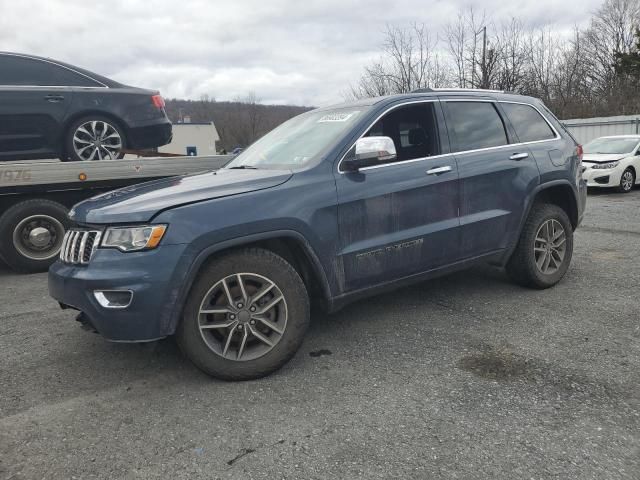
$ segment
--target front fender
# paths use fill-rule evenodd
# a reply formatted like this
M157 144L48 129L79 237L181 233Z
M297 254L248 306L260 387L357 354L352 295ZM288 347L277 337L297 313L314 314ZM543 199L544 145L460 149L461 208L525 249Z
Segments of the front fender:
M276 230L267 232L246 235L225 240L206 247L194 254L186 251L180 268L174 274L174 282L180 282L180 286L171 316L168 334L174 334L180 319L187 297L200 270L207 260L217 253L234 248L238 248L266 240L287 238L295 241L302 247L310 262L323 293L330 306L333 297L326 272L322 265L318 256L306 238L299 232L292 230Z

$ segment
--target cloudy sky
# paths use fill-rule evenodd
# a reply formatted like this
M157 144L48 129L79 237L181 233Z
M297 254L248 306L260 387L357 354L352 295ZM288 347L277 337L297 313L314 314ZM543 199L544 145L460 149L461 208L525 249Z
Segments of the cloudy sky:
M319 106L342 100L342 92L358 79L364 65L377 57L386 24L407 24L413 21L424 22L436 33L463 8L473 5L476 10L490 13L495 21L515 14L534 25L549 24L559 31L570 31L573 25L585 23L603 0L488 0L473 2L458 0L261 0L112 0L108 2L88 2L84 0L0 0L0 50L35 54L54 58L84 67L128 84L159 89L165 96L197 99L206 94L219 100L232 99L252 91L266 103L298 104Z

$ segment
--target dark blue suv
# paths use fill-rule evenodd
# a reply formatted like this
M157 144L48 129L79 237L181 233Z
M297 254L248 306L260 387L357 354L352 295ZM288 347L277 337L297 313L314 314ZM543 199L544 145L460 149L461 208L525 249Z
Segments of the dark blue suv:
M267 375L285 364L299 348L309 321L310 301L316 301L330 312L357 298L485 262L503 266L516 282L534 288L548 288L563 278L572 257L573 233L582 219L587 190L581 176L581 148L538 99L489 91L431 90L367 100L316 110L294 117L249 147L222 170L152 182L107 193L76 205L69 215L78 225L66 235L59 261L49 269L49 292L61 305L82 311L81 318L109 340L131 342L149 341L175 334L184 353L203 371L223 379L249 379Z

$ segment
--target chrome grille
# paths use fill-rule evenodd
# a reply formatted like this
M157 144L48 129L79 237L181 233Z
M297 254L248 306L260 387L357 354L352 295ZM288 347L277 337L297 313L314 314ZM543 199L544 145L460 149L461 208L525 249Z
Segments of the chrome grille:
M101 235L101 231L71 229L65 234L60 253L60 260L65 263L74 264L88 264L99 244Z

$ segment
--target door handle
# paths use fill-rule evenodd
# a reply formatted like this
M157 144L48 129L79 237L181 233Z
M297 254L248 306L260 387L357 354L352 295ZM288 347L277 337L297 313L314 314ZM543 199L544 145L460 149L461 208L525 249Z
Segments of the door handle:
M62 95L46 95L44 98L45 100L49 102L54 103L60 102L64 100L64 96Z
M521 153L516 153L512 154L509 158L510 160L514 160L516 161L524 159L529 157L529 154L525 152Z
M426 171L426 174L431 175L437 175L448 172L452 170L451 166L444 166L442 167L437 167Z

